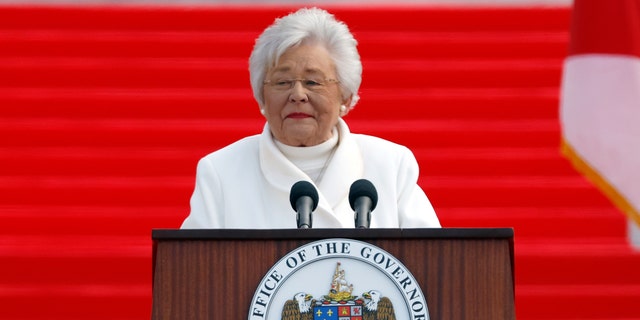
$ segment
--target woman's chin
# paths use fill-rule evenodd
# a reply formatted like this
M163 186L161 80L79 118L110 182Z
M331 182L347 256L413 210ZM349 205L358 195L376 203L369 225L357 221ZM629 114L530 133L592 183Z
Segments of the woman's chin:
M283 139L283 143L294 146L310 146L314 145L319 144L318 140L315 135L315 130L313 130L308 126L296 126L296 127L285 130Z

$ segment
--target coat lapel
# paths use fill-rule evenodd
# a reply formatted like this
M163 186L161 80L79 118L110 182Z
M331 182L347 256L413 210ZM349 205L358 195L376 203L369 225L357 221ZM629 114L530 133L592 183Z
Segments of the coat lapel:
M260 148L259 153L261 170L268 183L278 190L289 193L292 185L296 182L302 180L310 181L308 176L285 157L277 147L272 137L268 124L266 124L260 137Z

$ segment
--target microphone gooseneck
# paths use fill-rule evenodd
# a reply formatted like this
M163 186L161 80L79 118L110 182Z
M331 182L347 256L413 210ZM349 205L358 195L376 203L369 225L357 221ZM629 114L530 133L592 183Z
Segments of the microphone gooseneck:
M378 195L375 187L369 180L361 179L354 182L351 186L349 193L349 203L354 212L355 228L369 228L371 213L376 207L378 199Z
M297 228L312 228L312 212L317 208L319 197L316 189L309 181L298 181L292 186L290 194L290 202L292 207L296 212Z

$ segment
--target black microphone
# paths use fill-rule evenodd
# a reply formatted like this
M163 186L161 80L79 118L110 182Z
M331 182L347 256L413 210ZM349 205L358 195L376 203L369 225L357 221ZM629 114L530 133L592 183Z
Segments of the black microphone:
M371 212L375 209L378 199L378 194L373 184L369 181L365 179L361 179L354 182L351 186L349 194L349 200L351 207L355 212L355 228L369 228Z
M317 190L310 182L304 181L298 181L292 186L290 194L290 201L292 208L297 212L296 219L298 228L312 228L312 213L317 207L319 198Z

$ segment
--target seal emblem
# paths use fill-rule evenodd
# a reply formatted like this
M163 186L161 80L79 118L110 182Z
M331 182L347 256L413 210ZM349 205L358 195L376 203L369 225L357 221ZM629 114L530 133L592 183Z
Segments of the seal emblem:
M429 320L426 299L416 280L409 271L401 262L384 250L365 242L347 239L327 239L308 244L294 250L277 262L265 276L255 292L249 312L249 320L387 320L404 319Z
M390 299L383 296L378 290L371 290L362 294L362 297L352 296L354 286L347 281L346 276L346 272L341 267L341 263L338 262L335 269L328 294L321 297L321 300L312 300L312 296L303 292L297 293L291 300L287 300L282 310L282 320L329 320L333 319L340 320L394 320L396 319L392 303Z

